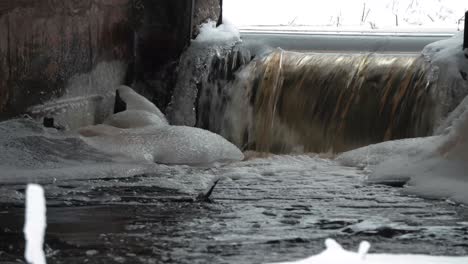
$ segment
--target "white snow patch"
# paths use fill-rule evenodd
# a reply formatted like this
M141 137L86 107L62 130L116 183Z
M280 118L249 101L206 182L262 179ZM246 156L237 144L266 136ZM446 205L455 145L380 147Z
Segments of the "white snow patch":
M392 264L396 263L403 264L434 264L438 263L451 264L457 264L468 263L468 257L448 257L438 256L416 255L404 255L382 254L368 254L371 245L365 241L360 244L358 252L356 253L343 249L342 246L332 239L327 239L325 242L326 246L326 250L319 254L303 260L288 262L276 263L279 264L343 264L351 264Z
M26 211L24 231L26 243L25 253L25 257L29 264L46 264L45 255L43 249L44 236L46 227L46 205L43 188L38 185L31 184L27 186L26 195Z
M205 23L200 26L200 34L196 37L195 42L237 42L241 40L239 31L234 25L229 23L228 21L224 20L222 24L216 27L216 22L212 21Z

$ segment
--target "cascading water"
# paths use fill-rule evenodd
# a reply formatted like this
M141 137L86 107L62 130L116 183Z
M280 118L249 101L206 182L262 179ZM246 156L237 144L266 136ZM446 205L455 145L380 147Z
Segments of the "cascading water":
M410 55L301 53L276 50L264 58L253 61L239 72L235 80L222 87L218 85L203 85L198 106L198 125L219 133L244 149L251 149L256 151L281 153L298 151L303 152L340 152L373 143L402 138L426 136L432 133L440 112L436 100L435 77L429 63L421 56Z

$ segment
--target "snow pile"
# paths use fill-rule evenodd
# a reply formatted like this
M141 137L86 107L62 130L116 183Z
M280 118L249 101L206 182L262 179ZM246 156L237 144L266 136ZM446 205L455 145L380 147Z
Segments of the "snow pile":
M351 166L367 167L371 172L368 181L372 183L378 183L402 185L406 184L405 191L430 198L448 199L458 202L468 204L468 100L466 94L468 83L462 76L468 71L468 59L464 56L461 46L462 39L460 34L453 38L432 44L425 48L424 52L439 69L439 89L448 94L458 94L465 98L436 131L434 136L426 138L400 140L373 145L345 153L337 158L342 163ZM453 95L452 98L446 98L449 103L447 109L457 100Z
M404 264L434 264L438 263L451 264L460 264L468 262L468 257L442 257L436 256L414 255L402 255L380 254L367 254L370 248L370 244L367 242L362 242L357 253L345 250L335 241L331 239L327 239L325 243L326 245L326 250L319 254L306 259L292 262L276 263L279 264L356 264L384 264L386 263L391 264L395 263Z
M242 152L235 146L220 136L211 132L197 128L184 126L169 126L164 116L155 105L128 87L120 87L119 91L123 100L127 103L127 110L113 115L103 124L95 126L86 127L79 130L80 134L86 137L85 141L95 148L114 155L127 157L136 160L168 164L208 165L216 162L235 161L244 159Z
M208 21L200 26L200 34L196 37L195 42L201 43L204 42L237 42L241 40L239 30L233 25L226 21L222 21L224 22L216 28L216 22L212 21Z
M46 225L46 204L44 195L44 191L41 186L31 184L27 186L26 195L26 212L24 229L25 239L26 240L25 257L29 264L45 264L46 262L43 247L44 237Z

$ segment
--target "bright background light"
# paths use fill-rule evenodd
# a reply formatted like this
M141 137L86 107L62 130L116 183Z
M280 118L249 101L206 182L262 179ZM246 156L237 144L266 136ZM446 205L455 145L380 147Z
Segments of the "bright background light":
M464 0L319 0L224 0L224 17L230 22L242 28L277 27L295 29L326 30L391 31L417 31L438 31L447 32L463 30L465 12L468 7L468 1Z

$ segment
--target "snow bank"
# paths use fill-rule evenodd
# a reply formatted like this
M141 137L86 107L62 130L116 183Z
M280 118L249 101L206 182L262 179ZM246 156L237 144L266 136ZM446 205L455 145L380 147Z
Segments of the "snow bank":
M46 225L46 204L43 190L41 186L31 184L27 186L26 195L26 212L24 229L25 239L26 240L25 257L29 264L45 264L46 262L43 247L44 237Z
M212 21L208 21L200 26L200 34L196 37L195 42L201 43L204 42L236 42L240 41L240 34L237 28L233 25L226 21L222 21L224 22L216 28L216 22Z
M362 242L357 253L345 250L335 241L331 239L327 239L325 243L326 245L326 250L319 254L306 259L292 262L288 262L276 263L279 264L356 264L387 264L385 263L391 264L395 263L402 264L434 264L438 263L451 264L457 264L468 263L468 257L449 257L418 255L402 255L380 254L366 254L370 248L370 244L367 242Z
M440 126L432 137L386 142L351 151L340 155L337 160L349 166L367 167L371 173L367 181L374 183L406 185L404 191L430 198L447 199L468 204L468 98L466 94L468 83L463 77L463 72L468 72L468 59L464 56L461 45L462 41L461 34L451 39L437 42L426 47L424 52L438 68L439 74L439 89L446 95L451 94L451 98L445 97L448 103L446 109L452 108L451 104L465 98ZM457 99L453 94L463 97Z

